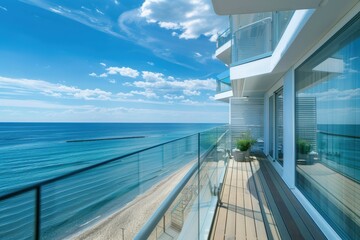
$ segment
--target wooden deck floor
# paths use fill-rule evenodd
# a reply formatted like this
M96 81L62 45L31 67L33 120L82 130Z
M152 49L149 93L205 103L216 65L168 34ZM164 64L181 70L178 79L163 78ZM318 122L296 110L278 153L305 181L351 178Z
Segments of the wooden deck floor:
M269 162L260 155L253 156L251 161L245 162L237 162L230 159L223 186L221 196L221 204L218 206L211 233L210 238L216 240L224 239L228 240L233 239L294 239L326 239L325 237L288 188L272 167Z

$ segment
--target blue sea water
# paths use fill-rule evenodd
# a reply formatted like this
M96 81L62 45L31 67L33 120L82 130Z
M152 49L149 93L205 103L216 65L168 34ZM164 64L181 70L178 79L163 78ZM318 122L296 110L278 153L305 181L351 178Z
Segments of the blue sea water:
M151 146L206 130L220 125L218 124L126 123L0 123L0 196L18 189L91 165ZM101 214L105 212L109 213L124 205L167 175L183 166L197 156L195 148L197 141L195 137L190 137L166 146L135 155L114 163L79 174L45 186L41 189L42 239L60 239L76 231L94 219L101 218ZM34 221L35 191L30 191L20 196L0 203L0 239L32 239ZM70 140L77 140L126 137L143 136L145 138L124 139L104 141L76 142L66 142ZM185 158L179 158L185 154L189 155Z
M319 156L320 161L336 171L360 183L360 125L344 124L318 124L317 127L318 131L317 136L317 149Z

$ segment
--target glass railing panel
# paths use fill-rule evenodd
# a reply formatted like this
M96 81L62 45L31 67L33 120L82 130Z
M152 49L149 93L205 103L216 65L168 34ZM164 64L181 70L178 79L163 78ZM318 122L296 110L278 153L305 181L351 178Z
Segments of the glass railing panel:
M34 235L35 233L34 229L35 223L35 191L30 191L6 200L0 201L0 239L9 239L26 240L30 240L34 239Z
M233 50L233 64L239 63L243 61L252 59L257 58L271 54L272 48L272 21L271 17L268 17L244 26L236 30L233 34L233 41L234 45Z
M89 223L108 215L121 208L136 197L140 192L146 190L141 186L145 185L141 171L140 173L139 155L137 154L122 159L60 180L46 185L42 188L41 223L42 221L41 232L42 239L60 239L79 232L87 227Z
M6 239L61 239L75 236L98 223L102 219L106 219L111 215L116 213L128 203L146 191L156 183L185 166L190 168L189 172L185 175L186 181L181 180L179 185L175 186L176 194L166 207L168 211L163 215L150 236L156 239L163 234L168 234L167 229L174 228L174 219L178 219L178 237L185 225L187 220L191 219L192 233L198 236L200 227L199 222L200 209L198 207L201 199L208 200L210 195L204 195L206 198L199 198L199 194L218 183L219 175L217 168L218 156L224 156L225 149L219 154L219 137L227 128L217 128L209 131L172 141L99 163L35 185L31 187L6 195L0 196L0 236ZM123 230L117 239L133 239L138 229L127 229L119 224L118 228ZM212 167L200 167L203 162ZM202 169L199 173L196 169ZM222 167L226 164L222 163Z
M231 84L226 83L220 80L217 80L217 93L223 93L221 92L231 91L232 89Z
M231 40L231 32L229 27L228 29L226 29L223 33L219 34L218 38L217 39L217 48L219 48L229 41Z
M227 69L227 70L223 72L218 75L217 76L217 93L220 93L232 90L231 86L230 73L229 69Z
M282 11L280 12L238 15L232 16L232 36L233 40L232 57L232 64L234 65L241 64L270 56L275 48L276 48L280 40L294 13L294 11Z
M212 220L218 200L218 190L224 176L230 145L230 135L227 127L220 127L198 134L197 137L198 144L192 146L198 146L199 152L199 158L194 163L194 172L185 185L158 222L147 239L206 239L209 233ZM144 236L137 235L135 239L143 239Z
M279 42L294 13L294 11L283 11L279 12L274 12L273 15L273 49L275 49Z

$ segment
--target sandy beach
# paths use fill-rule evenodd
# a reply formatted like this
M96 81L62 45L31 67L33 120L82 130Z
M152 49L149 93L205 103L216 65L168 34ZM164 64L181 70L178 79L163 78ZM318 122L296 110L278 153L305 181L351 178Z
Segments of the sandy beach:
M70 239L77 240L89 240L87 239L109 240L113 239L120 240L122 239L122 229L124 229L124 239L128 240L133 238L156 210L167 196L190 169L194 162L191 162L181 169L163 180L151 188L143 194L140 195L117 212L104 219L84 230L77 235L70 237Z

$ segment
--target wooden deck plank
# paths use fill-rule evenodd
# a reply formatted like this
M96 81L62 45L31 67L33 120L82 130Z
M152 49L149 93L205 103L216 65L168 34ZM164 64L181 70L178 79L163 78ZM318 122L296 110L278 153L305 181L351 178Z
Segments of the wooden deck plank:
M258 160L254 160L252 163L254 178L256 186L257 184L259 198L261 199L262 207L264 222L265 227L268 239L273 240L277 240L281 239L280 234L273 215L270 209L270 208L267 197L265 193L263 183L262 183L259 175L261 170L259 164Z
M212 234L214 240L223 240L225 235L226 224L227 214L227 209L222 206L218 207L216 216L218 220L214 223L214 227L215 226L213 230L214 234ZM230 160L227 168L225 176L225 180L223 186L222 192L220 197L220 201L222 204L227 202L228 201L229 193L229 186L228 182L229 174L231 175L232 174L231 169L233 169L229 166L232 166L231 160Z
M243 172L241 163L238 163L237 173L237 177L236 181L237 185L236 191L237 189L236 195L237 193L236 206L237 204L236 213L236 225L237 223L236 230L236 239L241 240L246 239L246 232L245 219L244 190Z
M255 239L257 238L256 233L256 231L253 208L250 191L249 190L247 186L247 182L249 177L249 174L246 166L247 162L240 162L243 166L243 179L246 187L244 188L245 216L246 234L246 238L249 239Z
M218 207L210 239L236 239L247 239L251 240L256 239L323 239L323 235L316 225L291 192L281 178L275 171L268 160L262 160L260 156L258 159L254 158L252 162L234 162L234 160L230 160L228 166L224 182L221 198L224 206ZM295 208L302 208L301 211Z
M229 185L229 196L227 204L226 202L227 212L227 217L225 233L225 240L228 240L235 239L236 223L236 184L236 172L237 164L233 159L232 162L231 174L228 176L230 184Z
M259 198L255 184L254 179L253 173L251 167L251 162L250 162L245 166L247 166L248 178L248 187L250 191L250 194L253 208L254 218L256 230L257 239L267 239L267 236L264 224L263 216L262 216Z

